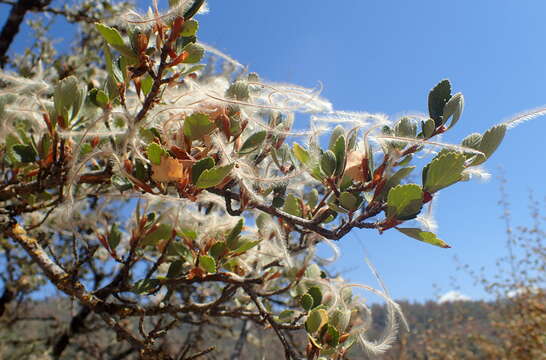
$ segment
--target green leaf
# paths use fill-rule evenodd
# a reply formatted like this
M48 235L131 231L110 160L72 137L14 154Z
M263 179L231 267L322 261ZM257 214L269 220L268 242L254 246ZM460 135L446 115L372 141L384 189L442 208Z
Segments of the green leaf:
M204 189L216 186L222 183L222 182L229 174L235 165L233 164L229 165L208 169L203 171L199 177L196 186L199 188Z
M169 278L175 278L179 277L182 274L184 262L185 261L177 260L173 262L172 262L168 269L167 276Z
M147 75L143 77L141 81L141 89L144 94L144 95L148 95L150 92L152 88L153 84L153 79L148 75Z
M20 141L15 135L11 134L7 134L6 138L5 139L5 147L7 150L7 156L9 160L13 163L17 163L21 161L17 160L20 158L19 157L13 150L13 146L17 145Z
M192 64L201 61L202 58L204 54L204 48L200 45L193 43L189 43L189 44L185 46L184 50L188 52L189 56L182 62L185 63Z
M347 190L353 183L353 181L351 177L346 175L344 175L339 183L339 190L343 192Z
M444 107L443 114L443 119L445 124L452 115L453 117L448 129L454 126L459 120L464 108L464 98L461 93L457 93L451 97Z
M502 124L501 125L497 125L491 128L484 133L482 137L479 150L484 153L487 159L494 153L502 141L505 135L506 131L506 125Z
M308 194L307 192L304 196L305 201L306 200L309 207L313 209L318 204L319 196L318 192L316 189L312 189Z
M109 44L114 47L120 46L124 46L125 44L123 39L121 35L117 30L113 28L100 23L95 23L96 29L97 29L106 41Z
M49 133L44 133L38 144L37 148L39 157L42 159L46 159L49 153L49 151L52 145L52 141L51 137ZM91 145L88 143L84 143L83 145L82 143L82 148L86 145Z
M339 204L344 208L352 212L357 210L361 202L361 200L354 195L348 192L342 192L339 197Z
M246 252L256 246L262 241L258 240L255 240L257 241L242 241L238 244L238 248L234 251L236 254L242 254Z
M319 308L320 309L315 309L311 311L306 321L305 326L308 333L310 334L314 333L319 330L323 326L328 323L328 314L325 309Z
M112 185L113 185L121 192L123 192L129 190L133 188L133 184L125 177L117 175L113 175L110 180L111 180Z
M135 164L134 162L135 168L135 174L136 178L142 181L145 181L147 173L146 174L146 169L143 163L140 159L135 159Z
M307 292L313 299L313 307L311 308L314 308L320 305L322 302L323 297L322 292L320 288L316 286L312 286L314 287L309 288Z
M226 97L229 98L241 101L247 101L250 99L249 84L243 81L235 81L234 83L230 85L230 86L226 92Z
M294 155L303 165L308 166L310 167L311 163L311 159L309 154L307 150L302 147L297 143L293 143L293 150Z
M216 263L213 257L206 255L204 255L199 257L199 265L201 268L209 273L214 273L217 271L216 268Z
M327 344L333 347L335 347L339 344L339 340L340 336L339 331L334 327L330 325L328 325L328 327L324 336L324 340L325 339Z
M117 50L122 54L130 58L135 58L135 55L131 48L126 45L121 35L117 30L113 28L100 23L96 23L95 25L97 29L109 45L110 45Z
M180 229L177 231L177 235L189 241L195 241L197 237L197 233L194 230L190 229Z
M346 330L350 322L351 316L351 310L345 310L337 309L330 313L330 318L329 323L335 327L338 331L343 332Z
M256 150L261 146L265 139L267 135L267 131L260 131L256 133L255 133L248 138L247 139L243 144L240 150L239 149L239 154L243 155L248 154L255 151Z
M222 241L214 244L212 246L209 251L209 254L217 261L226 253L227 249L226 243Z
M283 211L287 213L295 216L300 217L302 216L302 212L298 198L291 194L290 194L286 197L283 209Z
M13 155L16 162L23 163L30 163L35 162L38 154L37 153L33 146L29 145L17 144L11 147L12 151L12 155Z
M421 241L437 246L444 248L450 248L450 246L442 240L437 238L435 234L431 232L427 232L417 228L397 228L396 229L408 236Z
M329 143L329 147L328 148L334 152L335 152L335 149L336 143L339 137L345 135L345 130L341 125L337 125L332 132Z
M443 111L446 104L451 97L451 85L449 80L445 79L441 81L430 91L428 101L429 113L431 118L434 119L436 127L442 125L444 121L443 116Z
M326 176L332 176L336 170L336 156L331 150L327 150L327 151L323 153L321 157L321 161L320 165L322 170Z
M203 172L204 171L212 168L215 166L215 162L213 158L209 157L202 159L197 162L192 166L191 177L191 183L196 184L200 176Z
M307 311L311 310L313 307L313 297L309 294L307 293L303 295L300 301L300 303L303 309L304 309Z
M172 237L172 227L167 224L160 224L157 229L148 234L142 239L141 246L143 248L147 246L154 246L158 244L162 240L166 240Z
M423 122L422 123L422 132L425 139L427 139L431 137L436 129L436 125L434 119L429 119Z
M161 164L161 157L164 156L168 155L167 152L157 143L153 142L148 145L147 150L147 156L150 161L154 164L159 165Z
M394 131L395 135L397 136L409 138L415 138L416 136L417 130L417 126L415 122L409 118L405 117L403 117L395 124Z
M390 218L395 218L401 220L406 220L414 218L421 210L423 202L423 191L419 185L415 184L407 184L405 185L399 185L390 189L387 198L387 216Z
M77 115L85 99L86 89L82 86L80 86L78 79L74 76L71 75L59 81L54 91L54 104L56 112L63 117L65 127L69 126L69 120L74 119Z
M472 133L463 139L461 145L467 147L477 150L479 150L482 139L482 135L478 133Z
M441 151L423 170L423 190L432 193L449 186L461 180L463 169L464 171L465 156L460 153L452 151Z
M285 202L285 199L281 196L275 196L272 201L272 206L276 208L279 208L283 206Z
M336 161L336 167L335 176L341 176L345 170L346 162L346 140L344 135L338 137L334 145L333 151L335 155Z
M116 248L119 244L121 240L122 234L118 227L118 226L115 222L111 227L109 234L108 240L108 244L110 248L110 249L115 250Z
M213 127L213 123L209 120L209 116L205 114L199 113L195 113L188 117L184 120L183 131L184 135L188 137L190 140L194 140L202 138L205 135L209 134Z
M131 290L133 293L140 294L148 293L156 289L160 284L159 280L157 279L143 279L135 283Z
M104 107L109 103L109 99L107 95L103 90L97 89L92 89L96 91L92 93L90 91L91 99L96 105L100 107Z
M235 226L230 232L227 237L226 241L227 245L230 250L234 250L237 248L239 235L241 234L244 224L244 219L240 219Z
M192 262L193 260L193 256L189 249L181 242L179 241L171 241L167 249L167 255L175 257L180 258L180 261L185 262L185 261Z
M348 134L347 149L348 152L355 150L357 143L359 131L359 127L355 127L357 128L353 128Z
M295 311L293 310L283 310L278 316L279 320L284 323L292 321L294 317L295 313Z
M198 30L199 25L198 21L192 19L185 22L182 29L180 35L184 37L188 37L195 36Z
M186 9L183 15L183 19L187 20L191 19L194 15L198 13L199 9L204 5L205 0L195 0L190 7ZM169 0L177 3L180 1L178 0Z

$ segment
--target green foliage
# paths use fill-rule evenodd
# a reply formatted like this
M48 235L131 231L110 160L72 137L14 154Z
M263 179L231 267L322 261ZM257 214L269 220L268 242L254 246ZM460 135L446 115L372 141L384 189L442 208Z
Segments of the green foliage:
M150 161L154 164L159 165L161 164L161 157L167 155L167 152L158 144L154 142L148 145L147 150L147 156Z
M433 193L441 189L449 186L461 180L463 171L465 167L465 157L462 153L442 151L423 169L423 189L428 192Z
M212 169L215 165L214 159L210 158L212 157L209 157L202 159L197 162L192 166L191 179L191 180L193 184L197 184L198 180L203 172L206 170Z
M433 233L429 232L416 228L396 228L401 232L406 235L415 239L437 246L444 248L450 248L450 246L440 239Z
M12 239L4 245L4 262L10 266L5 286L21 287L20 296L40 288L38 284L23 290L19 274L46 281L37 275L44 271L55 287L93 313L92 321L107 321L79 329L98 329L128 340L135 354L171 358L158 349L169 341L168 333L182 323L186 327L224 325L225 319L241 317L275 329L282 323L283 331L306 330L308 359L341 359L358 339L366 347L384 348L389 344L365 341L368 329L359 325L362 305L345 280L332 276L314 250L325 239L339 241L354 228L373 229L381 233L393 228L412 238L441 247L449 246L433 234L409 224L438 191L470 177L469 167L484 163L496 150L507 131L504 123L466 138L461 146L440 145L434 137L452 128L460 120L465 100L460 93L451 96L451 84L444 79L430 91L428 101L430 118L419 123L407 115L391 121L382 115L338 112L312 91L291 85L267 83L225 55L219 67L214 61L199 65L206 52L197 39L199 23L192 19L204 2L170 1L168 13L155 9L148 15L131 14L131 20L118 27L114 21L84 23L82 49L72 57L60 57L50 70L1 77L3 94L18 95L12 98L0 97L0 113L6 134L0 134L0 151L4 160L0 170L0 219L9 218L1 236ZM422 170L422 186L413 183L412 174L430 145L445 147ZM74 21L90 12L98 16L108 11L107 4L86 0ZM293 129L297 112L312 113L310 129ZM391 314L398 311L387 296ZM325 124L333 122L340 124L329 130ZM21 84L31 84L20 94ZM117 22L128 18L116 15Z
M415 184L409 184L405 185L399 185L391 189L388 194L387 203L387 217L394 218L401 220L406 220L414 218L421 210L423 202L423 191L421 187Z
M239 154L243 155L251 153L255 151L260 148L260 147L263 143L267 135L267 131L260 131L251 135L243 144L239 150Z
M443 118L444 110L445 105L447 104L451 97L451 85L449 80L445 79L441 81L430 91L428 99L428 105L430 118L432 118L435 122L436 127L440 126L447 120Z
M235 165L231 165L221 166L203 170L198 179L196 183L196 187L203 189L213 187L221 184L231 171Z
M195 140L200 139L211 132L213 125L206 114L199 113L195 113L185 119L183 131L185 136L191 140Z

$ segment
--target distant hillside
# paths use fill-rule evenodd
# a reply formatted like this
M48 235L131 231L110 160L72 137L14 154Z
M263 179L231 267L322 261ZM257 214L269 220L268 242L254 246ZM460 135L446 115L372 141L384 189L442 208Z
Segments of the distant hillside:
M383 360L413 360L506 359L501 355L492 356L495 348L500 348L497 328L492 325L492 315L499 314L499 304L480 301L460 301L440 303L429 301L425 303L412 303L401 300L400 304L411 328L409 332L402 330L398 341L389 352L378 359ZM2 319L4 323L0 325L0 359L49 359L45 357L31 354L43 354L50 346L57 334L67 327L69 320L66 316L66 306L73 306L65 299L49 300L27 304L24 317L38 317L46 320L21 323L9 327L9 317ZM219 347L213 352L201 359L218 360L228 360L239 336L242 321L227 319L223 328L204 326L200 334L188 334L183 327L167 346L179 346L185 341L191 341L191 336L198 336L206 343L208 339L214 339ZM91 354L78 344L82 342L94 342L109 346L111 353L120 353L119 359L136 359L135 354L121 347L101 329L100 322L92 319L86 330L72 342L62 359L111 359L100 354ZM275 360L283 358L282 348L273 334L256 326L251 326L241 359L258 360ZM379 337L386 317L386 308L380 305L372 305L373 314L372 327L369 333L372 339ZM346 358L350 360L373 359L361 352L357 344ZM306 338L303 332L291 337L296 342L305 342ZM220 332L226 340L222 343L217 343ZM74 313L78 310L75 304ZM528 360L520 356L520 360Z

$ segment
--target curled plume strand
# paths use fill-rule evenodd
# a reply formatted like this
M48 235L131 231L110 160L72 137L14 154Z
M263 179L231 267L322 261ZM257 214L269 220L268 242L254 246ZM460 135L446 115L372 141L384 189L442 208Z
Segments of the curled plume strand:
M483 152L467 147L459 145L438 142L427 140L412 138L388 135L370 135L371 138L391 140L396 141L400 141L417 144L421 144L441 147L444 148L459 151L464 153L468 153L485 156Z
M202 46L205 50L206 51L224 60L238 68L245 69L246 67L236 60L230 56L219 50L215 48L214 47L200 41L197 43Z
M546 106L542 106L537 108L520 113L516 115L510 119L502 123L509 129L515 128L517 126L532 119L546 115Z

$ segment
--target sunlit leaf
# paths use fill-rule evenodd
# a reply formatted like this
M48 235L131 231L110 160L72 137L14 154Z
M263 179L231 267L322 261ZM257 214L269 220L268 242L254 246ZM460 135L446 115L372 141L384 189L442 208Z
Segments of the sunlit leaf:
M227 237L226 240L227 245L230 250L234 250L237 248L239 235L241 234L244 224L244 219L240 219L235 226L230 232Z
M323 297L322 292L320 288L316 286L312 286L314 287L309 288L307 292L313 299L313 308L314 308L320 305L322 302Z
M283 210L287 213L296 216L301 217L302 215L302 209L301 209L299 200L294 195L290 194L286 197Z
M180 36L187 37L195 36L198 30L199 25L198 21L192 19L185 22L183 26L181 31Z
M419 213L422 207L424 194L420 186L415 184L407 184L405 185L399 185L390 189L387 198L387 216L390 218L395 218L401 220L407 220L416 217Z
M206 255L204 255L199 257L199 265L201 268L209 273L215 273L216 271L216 263L213 257Z
M198 161L193 165L191 173L191 180L193 184L196 184L200 176L203 172L204 171L210 169L214 167L215 163L214 159L210 157L208 157Z
M398 230L408 236L421 241L437 246L444 248L450 248L450 246L442 240L438 238L434 233L424 231L418 228L398 228L397 226L397 230Z
M429 113L431 118L434 119L436 126L442 125L444 120L443 117L443 111L446 104L451 97L451 85L449 80L445 79L441 81L430 91L428 101Z
M304 309L307 311L311 310L313 306L313 297L309 294L307 293L303 295L300 301L300 303L303 309Z
M160 224L155 230L149 233L142 239L141 246L143 247L150 246L154 246L158 244L162 240L166 240L172 237L172 227L167 224Z
M200 45L193 43L189 43L191 44L186 45L183 51L187 51L189 55L183 62L184 63L192 64L201 61L202 58L204 54L204 48Z
M148 145L147 150L147 155L148 159L152 162L152 164L160 165L161 163L161 157L167 155L167 152L157 143L153 142Z
M310 166L311 161L310 156L307 150L302 147L299 144L295 143L293 145L293 150L292 150L295 156L303 165Z
M115 250L116 248L119 244L121 240L122 234L118 227L118 226L115 222L111 227L108 238L108 242L110 249Z
M336 157L334 153L330 150L328 150L322 154L320 163L322 171L323 171L326 176L332 176L334 173L336 169Z
M328 312L324 309L318 308L320 309L315 309L310 312L305 324L306 329L309 334L315 333L317 331L324 325L328 323Z
M188 117L184 120L183 131L184 135L188 137L190 140L194 140L201 139L205 135L209 134L213 127L213 123L209 120L209 116L205 114L199 113L195 113Z
M203 171L199 177L196 186L202 189L213 187L218 185L222 183L225 178L229 175L234 166L233 164L229 165L208 169Z
M443 115L444 123L448 121L448 120L452 115L452 120L448 128L453 127L459 120L464 108L464 98L461 93L457 93L452 96L450 100L448 101L444 107Z
M461 180L463 171L464 169L465 157L462 153L451 151L441 151L423 170L423 189L428 192L432 193L449 186Z
M239 151L239 154L243 155L248 154L256 150L261 146L265 139L267 135L267 131L260 131L253 134L244 142Z

